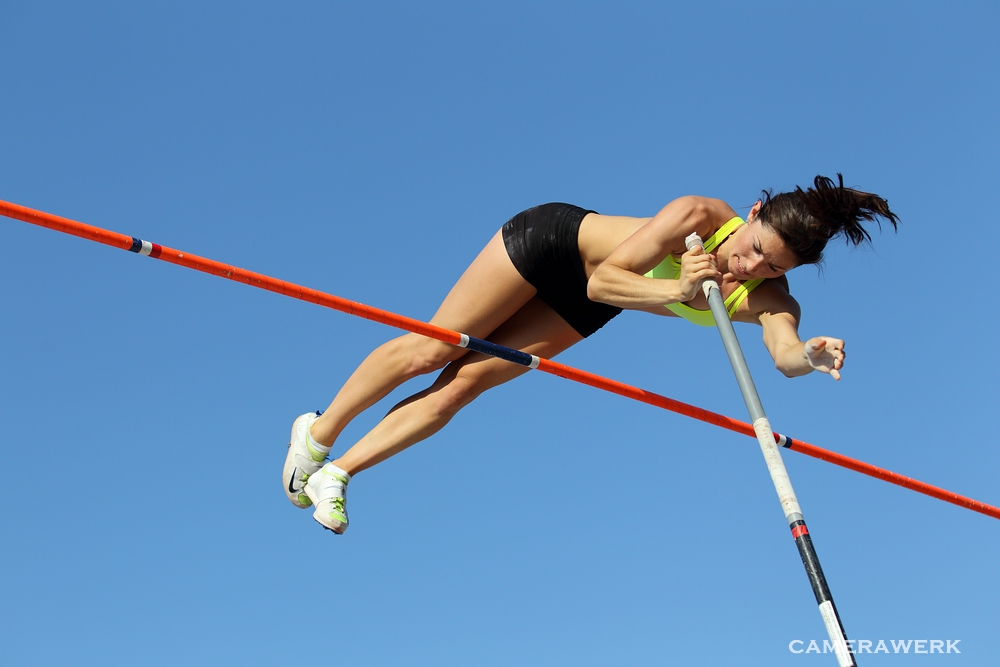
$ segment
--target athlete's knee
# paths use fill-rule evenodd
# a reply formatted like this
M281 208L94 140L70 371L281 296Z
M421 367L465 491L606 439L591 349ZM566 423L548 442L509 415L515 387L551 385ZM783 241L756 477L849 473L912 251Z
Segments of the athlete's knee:
M443 385L438 393L438 410L443 414L453 414L470 403L487 390L512 378L506 363L493 360L474 364L463 364L454 369L446 369Z
M457 374L434 393L436 413L451 416L467 405L484 391L479 388L474 378Z
M412 377L433 372L442 369L450 362L460 357L465 353L464 349L439 341L415 334L408 334L393 341L396 345L396 352L404 358L404 372L406 376Z

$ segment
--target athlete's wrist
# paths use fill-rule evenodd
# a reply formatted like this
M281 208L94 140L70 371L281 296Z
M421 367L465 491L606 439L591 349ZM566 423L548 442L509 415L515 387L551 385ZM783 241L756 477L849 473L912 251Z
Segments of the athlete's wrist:
M662 305L677 303L682 303L694 298L694 294L688 295L683 291L680 279L668 279L663 281L666 285L666 294L667 298Z

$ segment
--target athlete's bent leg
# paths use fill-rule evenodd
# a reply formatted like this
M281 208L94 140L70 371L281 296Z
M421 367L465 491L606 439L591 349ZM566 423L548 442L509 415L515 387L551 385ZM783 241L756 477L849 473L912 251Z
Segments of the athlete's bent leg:
M488 389L508 381L528 371L526 367L477 353L470 353L450 363L430 387L406 399L393 408L379 424L339 458L332 462L334 466L352 475L378 463L437 432L462 408ZM583 338L539 298L534 297L489 338L493 342L550 359Z

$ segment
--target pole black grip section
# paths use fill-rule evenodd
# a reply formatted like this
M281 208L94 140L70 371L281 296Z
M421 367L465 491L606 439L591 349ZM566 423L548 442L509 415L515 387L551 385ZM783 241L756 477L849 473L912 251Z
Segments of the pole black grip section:
M796 520L791 526L793 534L799 533L795 538L795 542L818 604L833 600L809 533L805 530L805 522Z

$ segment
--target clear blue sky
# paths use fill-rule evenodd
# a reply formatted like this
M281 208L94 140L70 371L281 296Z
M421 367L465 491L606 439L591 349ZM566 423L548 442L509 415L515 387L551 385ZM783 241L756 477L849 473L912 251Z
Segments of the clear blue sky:
M562 200L610 214L648 215L685 193L721 197L744 213L764 187L784 191L824 173L885 196L902 220L898 235L884 230L865 251L831 244L824 272L800 268L789 277L804 310L802 334L844 337L849 357L841 383L819 375L788 381L773 369L753 326L738 327L763 402L777 431L999 505L994 296L1000 235L992 218L1000 175L1000 106L996 3L785 2L627 3L562 2L4 3L0 6L0 197L426 320L476 252L506 219L530 205ZM305 410L324 407L359 361L394 329L7 219L0 219L0 662L6 665L595 665L835 665L833 655L790 654L789 641L824 638L820 616L754 440L544 374L530 374L482 397L439 435L353 480L350 532L336 539L287 502L278 483L290 422ZM849 636L860 639L959 639L962 655L859 655L861 665L997 664L998 521L787 451L785 458ZM716 332L631 312L559 360L735 417L746 413ZM396 399L425 385L421 378L357 419L337 450L361 436Z

